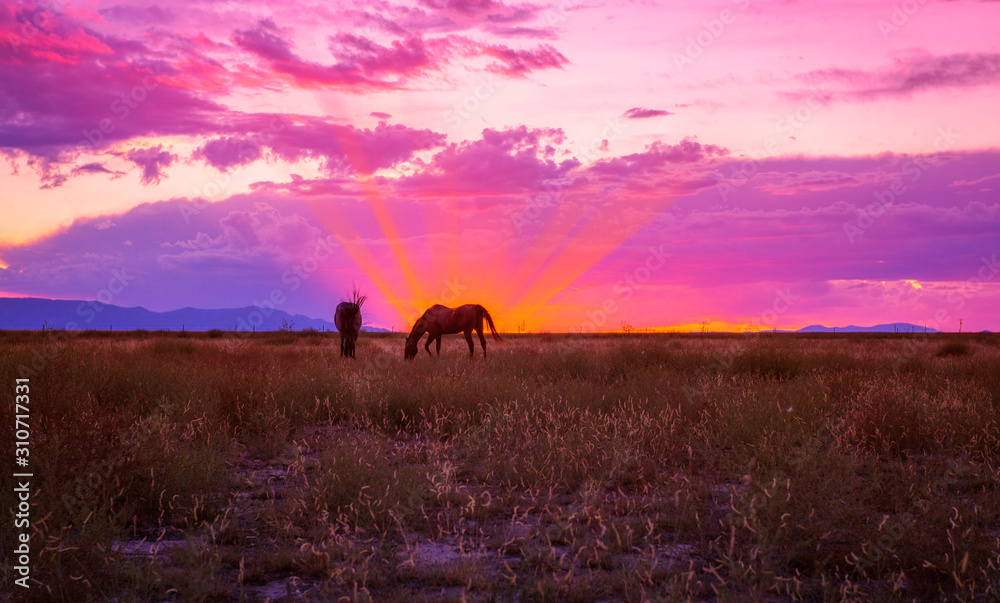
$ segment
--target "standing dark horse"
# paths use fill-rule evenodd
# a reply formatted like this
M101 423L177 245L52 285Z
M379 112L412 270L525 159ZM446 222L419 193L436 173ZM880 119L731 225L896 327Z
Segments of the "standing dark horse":
M482 345L484 357L486 357L486 342L483 332L483 323L484 317L496 341L502 341L489 313L483 306L476 304L467 304L453 309L439 304L431 307L416 321L406 341L404 352L404 359L413 359L418 353L417 345L424 333L428 333L428 338L425 344L425 350L431 355L429 347L432 341L436 340L436 352L440 355L442 335L464 333L470 352L470 357L474 357L474 344L471 331L476 330Z
M355 346L362 324L361 307L367 297L360 294L359 290L355 289L352 294L352 301L341 302L336 308L335 317L335 325L339 332L341 341L341 355L351 358L355 358Z

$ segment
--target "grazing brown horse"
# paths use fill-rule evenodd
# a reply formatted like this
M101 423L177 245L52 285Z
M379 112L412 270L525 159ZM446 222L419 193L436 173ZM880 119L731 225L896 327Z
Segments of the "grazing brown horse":
M476 304L467 304L453 309L439 304L431 307L416 321L406 341L404 352L404 359L413 359L418 353L417 344L425 332L429 335L424 347L430 356L430 343L436 340L436 354L440 355L442 335L464 333L470 352L470 357L474 357L474 343L472 337L473 329L477 332L486 358L486 342L483 332L483 320L485 319L496 341L502 340L489 313L483 306Z
M362 324L361 307L367 297L360 294L359 290L354 289L351 301L342 302L336 307L335 318L335 324L341 338L341 355L351 358L355 358L355 346Z

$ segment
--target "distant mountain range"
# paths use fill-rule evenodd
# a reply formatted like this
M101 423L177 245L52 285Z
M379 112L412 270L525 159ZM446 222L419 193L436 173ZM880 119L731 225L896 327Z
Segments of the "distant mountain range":
M211 329L273 331L279 330L286 324L291 324L293 330L313 329L331 331L337 331L332 322L299 314L293 315L278 309L268 310L256 306L228 309L207 309L187 308L166 312L154 312L141 307L127 308L93 301L69 300L54 300L39 298L0 298L0 330L6 330L54 328L108 330L172 330L207 331ZM808 333L924 333L924 326L907 323L890 323L864 327L852 325L844 327L829 327L821 325L812 325L793 331L778 330L781 332ZM366 326L362 330L388 333L388 329ZM927 328L926 333L939 333L935 329Z
M230 309L207 309L187 308L166 312L154 312L141 307L128 308L96 302L34 298L0 298L0 329L6 330L54 328L108 330L171 330L206 331L214 329L237 330L278 331L287 323L296 331L311 328L318 330L337 331L333 322L297 314L293 315L278 309L269 309L253 306ZM388 333L387 329L365 326L362 330Z
M890 323L888 324L882 324L866 327L852 325L844 327L828 327L821 325L811 325L791 332L802 333L857 333L868 332L891 333L921 333L925 332L925 327L921 325L916 325L909 323ZM940 332L932 328L926 328L926 333L937 333Z

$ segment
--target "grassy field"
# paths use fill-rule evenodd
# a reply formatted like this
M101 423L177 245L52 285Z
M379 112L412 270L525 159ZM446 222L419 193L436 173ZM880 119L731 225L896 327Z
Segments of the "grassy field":
M470 363L462 338L446 339L442 357L403 362L403 336L362 334L355 361L340 360L337 334L273 333L245 338L226 333L0 333L0 381L12 402L15 378L31 376L32 568L34 600L494 600L498 601L681 600L756 601L927 600L997 601L1000 597L1000 339L994 335L513 335ZM11 538L0 543L4 587L13 587ZM6 514L17 506L6 462L0 505ZM6 440L14 429L12 403L5 403L0 426Z

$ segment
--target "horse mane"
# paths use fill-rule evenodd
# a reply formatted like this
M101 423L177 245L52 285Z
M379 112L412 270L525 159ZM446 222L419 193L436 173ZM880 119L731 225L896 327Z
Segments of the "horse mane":
M425 326L426 322L426 316L427 312L425 311L424 315L418 318L414 323L407 338L408 340L419 329L422 335L426 330Z

